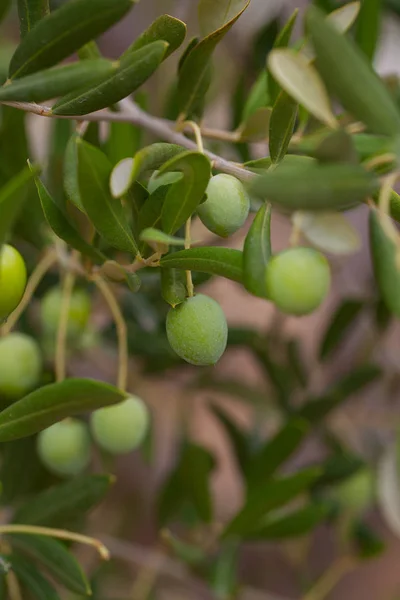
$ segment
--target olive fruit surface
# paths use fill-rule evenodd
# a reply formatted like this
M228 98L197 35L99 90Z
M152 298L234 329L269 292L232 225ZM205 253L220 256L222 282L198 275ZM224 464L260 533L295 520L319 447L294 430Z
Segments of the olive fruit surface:
M68 418L49 427L39 433L37 440L37 447L39 456L42 462L52 473L62 476L72 476L77 475L86 469L90 461L91 455L91 441L88 429L85 423L77 419L72 418Z
M169 310L166 322L167 337L172 348L181 358L191 364L201 366L214 365L220 358L226 349L228 328L224 312L218 303L207 295L197 294L176 307Z
M100 447L112 454L123 454L128 453L137 448L143 441L147 433L149 427L150 417L148 409L145 403L138 396L129 396L127 399L115 405L99 409L92 413L90 425L93 437Z
M22 333L15 332L7 335L6 337L0 338L0 394L11 399L17 398L25 394L35 387L39 382L42 370L42 358L40 349L36 341L29 336Z
M91 302L90 297L87 292L81 289L74 289L71 296L68 318L68 335L75 336L83 332L88 322L91 312ZM43 328L47 333L51 334L57 331L61 311L62 297L62 291L60 287L56 286L46 292L41 303L41 319Z
M267 296L284 313L301 316L312 312L321 304L329 291L331 278L329 264L326 258L319 252L311 248L303 247L296 247L284 251L272 257L266 268L266 286Z
M20 253L12 246L5 244L0 249L0 321L6 319L11 312L17 307L23 296L27 279L27 275L25 263Z
M242 227L248 217L250 206L250 199L243 185L239 180L232 176L227 174L218 174L211 178L206 190L207 199L203 203L199 205L197 211L200 218L204 225L212 232L222 237L227 237L235 232Z

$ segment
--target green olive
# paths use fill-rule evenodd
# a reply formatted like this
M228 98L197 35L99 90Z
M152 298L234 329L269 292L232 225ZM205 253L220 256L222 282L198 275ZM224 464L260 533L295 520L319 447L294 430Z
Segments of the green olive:
M329 291L331 278L329 264L326 258L319 252L311 248L301 247L295 247L282 252L272 257L267 266L266 273L266 283L267 295L282 312L299 316L311 313L321 304Z
M91 300L87 292L81 289L74 289L71 296L70 306L68 316L68 335L72 337L76 336L82 333L88 322L91 312ZM59 322L62 302L62 291L60 287L56 286L47 291L42 300L41 305L41 319L43 327L46 333L52 335L57 331Z
M167 337L172 348L180 357L189 363L200 366L213 365L218 361L224 352L227 344L228 327L223 310L215 300L203 294L197 294L176 307L169 310L166 322Z
M334 500L335 500L344 511L359 514L363 513L373 504L375 497L375 478L371 469L363 468L331 489L329 495Z
M5 319L18 305L22 298L26 286L27 274L24 261L20 253L12 246L5 244L0 248L0 321Z
M222 237L227 237L235 232L242 227L248 217L250 206L250 199L243 185L239 180L232 176L227 174L218 174L210 179L206 192L207 197L206 201L199 205L197 211L200 218L204 225L212 232Z
M90 461L91 455L91 442L89 432L85 423L77 419L69 418L53 425L38 434L37 443L38 453L43 464L53 473L62 476L72 476L77 475L86 469Z
M21 396L25 394L35 387L39 382L42 370L42 359L40 349L38 345L34 339L22 333L12 333L0 339L0 394L8 398L13 399Z
M137 448L143 441L148 431L150 418L148 409L144 402L137 396L130 396L119 404L99 409L92 414L91 419L91 430L94 438L100 447L112 454L123 454L128 453Z

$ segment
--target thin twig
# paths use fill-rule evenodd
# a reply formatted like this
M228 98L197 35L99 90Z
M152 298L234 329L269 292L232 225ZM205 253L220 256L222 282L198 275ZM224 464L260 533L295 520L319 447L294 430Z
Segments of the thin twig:
M6 335L11 331L30 302L33 295L39 284L49 269L56 263L57 259L56 253L54 251L50 251L43 256L32 273L28 281L22 300L16 309L12 312L7 321L1 328L1 334Z
M9 535L21 533L21 534L38 535L72 541L94 547L98 552L102 559L109 560L110 556L110 553L106 546L99 540L82 534L66 530L46 527L20 524L8 524L0 526L0 535Z
M128 372L128 348L126 323L121 310L114 294L110 286L106 282L105 280L98 276L94 276L93 281L99 289L108 305L114 320L116 328L118 340L118 354L119 354L117 383L118 388L125 392L127 386Z
M354 569L357 564L357 562L353 556L344 556L334 563L322 576L308 593L304 596L302 600L324 600L331 591L348 572Z
M62 295L59 320L57 332L55 354L55 367L56 381L60 382L64 380L66 375L66 349L68 329L68 324L71 298L76 277L75 273L72 271L67 271L62 287ZM76 260L78 253L74 250L71 254L73 260Z

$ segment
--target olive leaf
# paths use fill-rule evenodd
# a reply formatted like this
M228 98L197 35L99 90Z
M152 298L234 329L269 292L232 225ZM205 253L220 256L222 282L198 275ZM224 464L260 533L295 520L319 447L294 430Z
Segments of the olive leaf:
M159 245L168 247L169 245L176 246L184 246L185 240L181 238L172 236L154 228L149 227L141 231L140 235L140 239L145 242L151 245Z
M332 316L332 318L323 336L320 347L319 354L321 360L325 360L331 356L334 351L338 348L343 341L345 337L355 324L365 305L364 301L353 299L349 299L342 302Z
M236 17L237 14L245 9L248 3L246 0L200 0L198 7L198 12L200 29L203 36L206 36L222 27L231 20Z
M185 300L187 295L186 280L186 276L183 270L163 268L161 271L161 293L163 298L168 304L174 308Z
M146 46L155 41L162 40L168 43L168 47L163 58L165 59L177 49L184 41L186 34L186 24L180 20L172 16L165 14L157 18L131 45L124 53L121 58L125 58L129 54L138 50Z
M282 91L278 96L272 111L269 124L269 149L272 162L275 163L279 162L285 155L289 146L290 140L292 136L298 111L298 105L286 92Z
M238 136L240 141L251 142L264 141L268 138L271 114L271 109L264 107L258 108L244 120L237 131Z
M300 211L293 214L293 225L301 231L308 241L322 250L337 255L346 255L354 253L360 250L362 244L360 234L342 214L328 211L315 213L313 212Z
M173 268L203 272L228 278L241 283L243 279L243 255L241 251L229 248L211 247L201 247L199 248L192 248L171 253L161 258L160 265L163 268Z
M55 11L50 13L38 22L25 36L16 50L10 62L9 73L9 78L18 78L55 65L72 54L86 43L95 38L121 19L133 5L132 0L70 0Z
M277 37L274 43L273 48L284 48L288 46L290 41L294 26L296 22L298 14L298 9L295 9L287 21ZM276 101L281 90L279 85L272 76L272 74L267 71L268 82L267 82L269 99L272 106Z
M37 599L44 598L47 600L61 600L59 595L53 586L35 565L33 562L15 553L7 557L10 562L12 570L15 574L21 584Z
M83 206L80 194L78 176L78 141L79 135L76 133L70 137L65 149L63 168L63 181L65 192L68 198L77 208L83 212L85 212L84 206Z
M45 16L49 13L49 0L18 0L18 15L20 23L20 30L21 38L25 37L28 32L32 30L35 25ZM1 4L8 4L4 2Z
M246 536L246 539L255 540L283 540L289 538L295 538L309 534L321 523L328 518L332 510L332 506L327 502L315 501L300 509L279 515L271 515L256 529Z
M243 256L243 273L244 285L249 292L264 299L266 295L266 280L265 282L266 267L271 256L270 224L271 220L271 208L269 204L265 203L258 211L249 230L244 243Z
M382 5L380 0L364 0L361 4L356 27L355 39L359 47L370 61L373 59L377 45L379 37L381 21Z

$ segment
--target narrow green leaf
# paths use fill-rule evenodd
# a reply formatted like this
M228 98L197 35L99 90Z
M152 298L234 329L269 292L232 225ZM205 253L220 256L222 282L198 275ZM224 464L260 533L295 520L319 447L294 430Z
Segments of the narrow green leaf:
M86 85L82 88L65 96L55 103L51 110L54 115L67 116L83 115L103 109L113 105L130 95L140 87L154 72L161 63L167 48L167 43L163 41L156 41L143 48L129 54L121 60L120 65L113 74L103 79L96 85Z
M168 188L164 186L156 189L146 200L140 209L138 217L138 230L141 231L147 228L161 228L161 215L163 203L164 203Z
M91 595L90 585L79 564L73 555L63 544L56 540L51 538L37 535L19 534L14 534L7 536L13 548L15 548L38 562L45 567L49 574L71 591L78 594Z
M308 59L290 49L276 49L271 52L268 58L268 66L272 74L281 86L294 100L300 104L315 117L330 127L337 128L337 122L331 108L329 98L323 83L314 67L310 64Z
M46 188L39 178L35 176L35 182L43 211L47 222L56 235L63 240L69 245L91 259L95 264L101 264L107 259L100 251L86 242L80 235L77 229L71 223L66 215L62 211L57 203L51 196Z
M129 54L138 50L150 44L155 41L162 40L168 43L168 47L164 57L164 59L180 47L184 40L186 35L186 27L185 23L178 19L167 14L164 14L157 18L131 45L124 53L121 58L125 58Z
M14 553L10 556L8 558L11 563L12 569L19 581L32 596L38 600L61 600L60 597L54 588L49 582L41 573L31 561Z
M61 526L87 513L105 497L115 479L112 475L86 475L77 477L70 481L49 488L42 492L38 493L25 504L18 508L12 522L34 525L55 526Z
M320 469L316 468L309 468L292 475L266 483L257 486L248 497L242 509L227 526L223 533L224 538L235 535L244 536L255 530L262 520L270 511L286 504L308 489L318 477L320 473Z
M111 75L117 68L116 63L103 59L95 59L59 66L44 70L13 81L9 84L0 88L0 101L10 101L39 102L61 96L85 85L93 85L96 81L101 80Z
M49 0L18 0L18 15L20 23L20 32L21 38L24 38L27 33L32 30L35 25L45 16L49 14Z
M229 21L225 21L217 29L210 32L196 45L190 50L183 63L179 72L178 91L179 108L182 115L188 115L199 100L204 96L208 86L208 82L210 62L213 53L216 47L250 3L250 0L245 0L240 2L235 2L234 8L238 8L238 11L234 14L224 12L229 17Z
M47 385L34 391L0 412L0 442L9 441L34 434L67 417L94 410L101 407L121 402L127 394L110 385L88 379L68 379L62 382Z
M132 0L71 0L44 17L35 26L24 38L16 50L11 60L9 72L9 78L17 78L53 66L72 54L86 43L92 40L102 33L123 17L133 5Z
M250 441L244 431L238 427L234 421L219 407L213 404L210 407L213 413L223 427L229 439L236 459L242 473L245 473L252 458L250 450Z
M7 15L10 9L12 4L12 0L2 0L2 2L0 4L0 24Z
M301 342L298 338L289 339L286 345L287 351L287 356L289 367L291 370L298 383L302 388L306 388L308 383L308 374L304 359L304 354Z
M189 443L184 449L180 466L181 480L185 488L188 495L192 501L201 520L207 523L211 523L213 513L212 498L210 486L210 475L214 465L213 456L206 450L197 444ZM196 477L192 477L195 472Z
M0 212L1 216L0 223L0 246L5 240L8 232L12 228L17 217L22 208L27 196L26 197L27 188L31 180L40 170L36 165L31 169L26 167L17 175L8 181L0 190Z
M267 519L265 524L263 524L253 532L245 537L248 539L255 540L280 540L299 537L310 533L329 516L331 509L331 505L320 502L314 502L305 507L280 517L271 517Z
M260 74L251 89L241 114L241 120L245 121L260 108L267 107L270 103L268 84L268 75L265 68Z
M113 169L110 180L110 186L112 195L116 198L123 196L128 190L136 179L139 179L144 172L157 170L166 162L177 155L182 153L185 150L181 146L173 144L161 143L155 143L142 149L131 159L126 159L121 161Z
M273 171L269 171L265 175L257 176L251 186L251 191L256 195L271 202L288 209L319 210L333 209L338 210L347 209L356 205L364 200L378 189L378 181L376 177L358 165L340 164L326 164L320 165L311 161L299 161L299 164L281 164Z
M75 133L70 137L65 149L63 169L63 180L65 192L68 198L77 208L83 212L85 212L84 206L83 206L80 194L78 176L78 141L79 135Z
M231 20L235 18L237 14L244 10L248 3L246 0L200 0L198 7L198 12L201 35L206 36L218 30Z
M174 157L164 164L160 169L160 174L168 172L179 172L183 173L183 177L171 185L169 189L162 208L161 219L164 231L170 234L174 234L186 221L194 212L203 199L211 176L211 165L209 160L203 153L188 151Z
M244 285L249 292L264 299L266 295L266 288L265 277L266 267L271 256L270 224L271 220L271 206L265 202L259 210L256 215L245 239L243 253L243 273Z
M185 272L175 269L165 269L161 269L161 291L163 299L171 306L174 308L186 300L187 295L186 278Z
M154 228L147 228L142 230L140 234L140 239L145 242L149 244L157 244L163 245L168 247L169 245L176 246L184 246L186 241L182 238L172 236Z
M357 119L365 123L371 132L391 136L400 133L400 114L384 84L373 71L361 52L350 39L341 34L330 24L326 22L322 13L316 7L311 7L307 13L306 20L309 34L316 53L316 66L328 89L339 99L343 106L347 110Z
M308 421L312 424L317 424L323 419L332 411L349 398L353 394L358 392L381 376L381 369L375 365L371 364L365 364L340 380L322 397L313 399L305 404L298 412L298 416Z
M197 545L191 544L181 540L177 537L167 530L163 530L161 534L162 540L164 542L168 545L179 560L190 565L195 566L207 561L207 555L205 551Z
M137 127L130 123L116 122L111 122L109 125L109 136L107 140L107 155L113 165L115 165L122 160L126 158L131 157L139 150L142 136L142 131Z
M317 490L321 488L339 483L353 475L362 468L365 468L365 463L358 457L347 452L338 451L320 464L324 472L316 482L315 487Z
M36 450L36 441L34 437L30 437L3 444L2 449L2 461L0 473L0 481L2 482L1 499L4 504L16 506L20 501L38 489L47 475L43 466L40 462Z
M228 278L241 283L243 278L243 255L241 251L229 248L211 247L198 247L171 253L161 258L160 263L160 267L182 269L203 272Z
M343 301L334 313L322 339L319 352L320 359L325 360L331 356L333 352L337 350L340 345L355 323L362 310L366 306L364 301L348 299Z
M86 212L99 234L113 247L136 255L138 251L136 243L130 228L121 202L117 199L113 199L109 191L109 181L112 169L112 165L103 153L97 148L77 138L76 142L78 147L78 176L80 197Z
M386 550L386 545L382 538L377 535L367 524L361 521L357 521L351 529L351 536L356 548L357 555L362 559L367 559L376 558Z
M80 60L87 60L101 58L102 54L97 44L94 40L90 40L92 41L88 42L77 51L77 54Z
M211 566L211 573L209 577L210 581L210 586L216 597L220 599L224 598L232 598L236 595L238 587L239 558L240 546L236 540L229 540L223 544L217 556L215 557Z
M267 481L276 471L299 447L304 440L309 431L309 426L306 421L299 419L295 419L290 421L281 429L277 433L274 437L266 442L252 457L251 461L248 466L246 477L248 484L249 490Z
M355 39L359 47L370 61L372 61L374 56L379 38L380 28L381 22L382 4L381 0L362 0L359 15L357 21Z
M383 227L381 219L387 219L386 215L381 214L376 210L370 210L369 220L370 234L370 244L373 262L375 278L385 304L396 317L400 318L400 271L398 267L397 258L398 250L393 240L389 238Z
M287 152L290 141L293 134L298 110L298 105L286 92L282 91L278 96L272 111L269 126L269 149L272 162L277 163L284 157Z
M315 151L315 157L321 162L343 162L356 164L358 161L357 153L353 143L352 136L343 129L338 129L329 133L318 145Z
M240 141L254 142L261 141L265 141L268 137L271 114L271 109L266 107L260 107L250 114L240 126L237 132L240 138Z
M279 33L274 43L273 48L284 48L289 46L290 40L293 30L295 24L297 19L298 13L298 9L295 9L287 21L282 29ZM271 74L272 73L267 73L268 77L268 91L270 102L272 105L276 103L278 97L281 90L279 85L274 79Z

